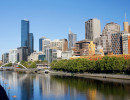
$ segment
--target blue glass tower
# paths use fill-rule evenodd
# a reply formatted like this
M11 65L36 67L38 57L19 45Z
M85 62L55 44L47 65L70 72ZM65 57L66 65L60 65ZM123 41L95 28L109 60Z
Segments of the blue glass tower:
M29 45L29 21L27 20L21 20L21 47L24 47Z
M29 33L29 41L30 53L33 53L34 49L34 38L33 33Z
M39 51L42 51L42 40L46 39L46 37L43 37L39 39Z

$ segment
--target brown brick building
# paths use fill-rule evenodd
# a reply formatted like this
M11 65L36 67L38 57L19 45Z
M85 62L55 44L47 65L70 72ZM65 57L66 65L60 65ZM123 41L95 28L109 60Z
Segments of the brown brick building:
M77 42L76 41L74 48L73 47L74 55L75 56L88 56L89 54L89 48L88 47L90 43L90 41L86 40L82 40Z

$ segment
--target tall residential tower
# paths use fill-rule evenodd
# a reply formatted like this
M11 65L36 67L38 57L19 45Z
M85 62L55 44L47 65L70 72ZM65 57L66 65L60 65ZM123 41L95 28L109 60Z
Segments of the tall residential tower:
M85 39L87 39L93 41L97 38L101 37L100 36L101 30L100 20L96 19L91 19L85 22Z
M73 50L71 49L75 46L74 45L77 41L77 35L73 33L70 31L69 32L68 38L69 42L69 50Z

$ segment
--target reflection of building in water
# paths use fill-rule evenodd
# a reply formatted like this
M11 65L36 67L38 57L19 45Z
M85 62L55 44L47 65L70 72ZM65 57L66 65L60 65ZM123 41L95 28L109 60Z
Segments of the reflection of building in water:
M88 89L86 95L87 100L103 100L104 96L98 91L95 89ZM108 100L109 100L109 99L108 98Z
M49 74L44 74L46 75L42 77L42 84L39 85L39 87L41 91L39 92L42 92L43 96L45 96L50 97L48 96L52 95L56 97L58 97L65 96L67 94L68 90L65 85L61 83L56 81L53 79L52 80ZM41 79L40 77L39 82ZM40 81L39 83L41 83ZM42 87L42 91L41 89Z
M89 89L87 95L88 93L87 97L87 100L96 100L96 89Z
M32 97L33 99L33 77L30 75L24 80L23 81L21 84L21 100L31 100Z
M6 83L8 80L8 84L13 88L18 86L18 77L17 73L13 72L6 72L2 71L1 75L0 75L2 80L3 78Z
M75 100L75 98L78 94L76 88L71 88L70 86L70 96L71 100Z

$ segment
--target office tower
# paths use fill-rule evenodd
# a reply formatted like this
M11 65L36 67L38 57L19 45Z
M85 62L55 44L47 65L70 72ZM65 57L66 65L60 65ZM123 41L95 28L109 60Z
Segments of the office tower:
M43 51L42 48L42 44L43 46L42 41L42 40L46 39L46 37L43 37L39 39L39 51Z
M130 54L130 34L128 33L122 35L122 40L123 50L123 54Z
M11 49L13 50L9 50L9 62L13 63L17 62L17 53L18 53L17 49Z
M52 61L52 53L53 49L47 48L45 50L45 56L46 54L45 58L48 62L49 63L53 62Z
M24 47L29 45L29 21L27 20L21 20L21 47Z
M111 43L112 45L111 40L111 35L114 33L119 33L120 31L120 25L116 23L112 22L111 23L107 23L103 30L101 37L101 41L100 44L103 48L104 53L107 54L111 52L112 52L112 47Z
M126 13L125 15L125 22L123 24L124 28L124 32L130 33L130 27L128 22L126 22Z
M61 50L62 52L63 46L63 41L58 39L54 39L56 40L51 41L50 46L51 49Z
M51 48L50 47L51 40L49 39L45 39L43 40L42 41L42 50L44 54L45 52L46 47L47 48Z
M28 61L28 57L30 54L30 47L19 47L18 49L17 47L18 53L18 60L19 62L24 61Z
M33 53L34 49L34 38L33 33L29 33L29 41L30 53Z
M64 52L68 50L68 40L66 39L61 39L63 42L63 47L62 51Z
M21 20L21 47L29 47L30 48L30 52L31 54L34 50L34 38L33 33L29 33L29 21L27 20Z
M75 46L74 45L77 41L77 35L73 33L70 31L69 32L68 36L69 44L69 50L73 50L71 49Z
M124 32L130 33L129 32L129 23L127 22L125 22L123 23L124 27Z
M112 36L112 50L113 54L123 54L123 50L122 41L122 35L126 33L124 32L120 32L118 33L113 33Z
M10 62L9 61L9 53L5 53L3 54L2 55L2 60L3 64Z
M90 41L95 41L95 39L100 37L101 29L100 20L96 19L91 19L85 22L85 39L92 40Z

